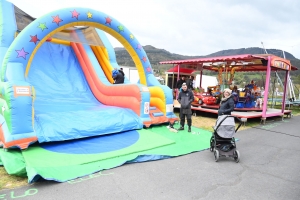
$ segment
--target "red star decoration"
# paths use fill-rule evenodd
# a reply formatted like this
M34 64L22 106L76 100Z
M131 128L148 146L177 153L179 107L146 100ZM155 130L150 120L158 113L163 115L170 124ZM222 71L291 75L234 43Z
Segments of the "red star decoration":
M149 65L146 70L148 71L146 72L151 72L152 71Z
M56 23L59 27L59 22L62 22L63 20L59 18L59 15L55 16L52 16L53 20L52 23Z
M109 17L104 18L106 19L105 25L106 24L107 24L111 25L112 19Z
M33 36L30 35L31 39L30 42L34 42L36 45L37 41L41 41L37 38L37 35Z
M147 61L147 58L145 56L141 59L145 62Z
M74 11L70 11L72 14L72 18L74 18L75 17L78 21L78 16L81 14L79 13L74 9Z

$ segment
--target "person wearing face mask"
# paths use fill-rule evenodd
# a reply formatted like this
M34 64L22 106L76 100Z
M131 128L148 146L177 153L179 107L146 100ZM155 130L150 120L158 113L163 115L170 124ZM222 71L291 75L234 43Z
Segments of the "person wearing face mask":
M218 112L218 116L223 115L231 115L231 113L234 109L234 101L232 96L231 95L231 90L227 88L225 90L224 88L223 94L223 98L221 99L220 106Z
M185 118L187 118L188 130L188 132L191 132L191 127L192 121L191 117L192 115L191 104L194 100L194 96L192 91L190 89L189 91L186 83L183 83L181 89L182 87L182 89L178 96L178 101L180 104L181 105L180 110L180 128L177 130L184 130Z

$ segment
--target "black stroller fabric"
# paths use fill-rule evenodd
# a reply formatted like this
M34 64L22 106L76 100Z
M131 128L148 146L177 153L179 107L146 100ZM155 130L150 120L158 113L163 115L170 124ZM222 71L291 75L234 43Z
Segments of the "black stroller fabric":
M227 152L233 149L235 147L231 144L220 144L219 149L222 151Z

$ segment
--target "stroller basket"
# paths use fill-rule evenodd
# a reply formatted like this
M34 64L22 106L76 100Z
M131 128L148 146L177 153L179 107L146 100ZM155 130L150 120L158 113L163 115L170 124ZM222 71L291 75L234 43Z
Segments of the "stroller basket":
M235 124L234 117L229 116L225 115L220 115L222 116L219 116L216 122L214 129L220 137L225 138L233 138L236 131L235 130Z

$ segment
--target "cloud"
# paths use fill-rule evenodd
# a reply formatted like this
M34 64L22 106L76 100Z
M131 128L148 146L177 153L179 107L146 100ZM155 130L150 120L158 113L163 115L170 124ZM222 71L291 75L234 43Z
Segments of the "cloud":
M153 0L149 1L131 0L108 0L104 1L90 0L51 0L46 1L26 0L10 0L18 6L32 16L38 17L54 10L72 6L73 7L90 7L105 13L116 19L132 32L142 45L152 45L158 48L165 49L173 53L188 55L206 55L220 50L227 49L254 47L261 47L261 42L264 42L266 48L271 48L282 49L291 53L300 59L300 22L299 18L300 8L300 0L287 0L283 2L278 0L246 0L242 1L238 0L229 0L223 1L213 0L207 1L183 0ZM113 46L119 46L119 42L113 42Z

